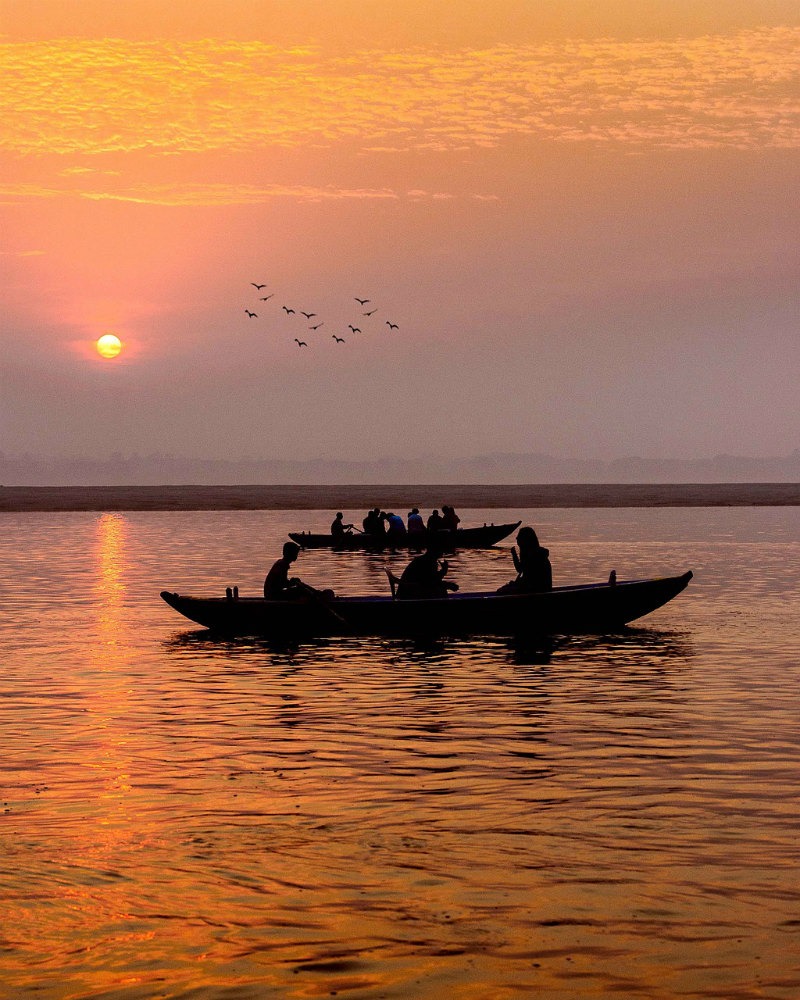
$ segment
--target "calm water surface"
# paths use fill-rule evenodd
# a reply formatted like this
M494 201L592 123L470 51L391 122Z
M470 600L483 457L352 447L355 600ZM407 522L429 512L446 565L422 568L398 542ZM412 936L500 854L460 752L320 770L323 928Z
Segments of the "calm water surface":
M550 548L557 584L595 580L695 571L689 591L621 636L557 639L550 648L521 648L494 638L416 646L412 641L342 638L277 648L264 641L214 642L159 601L160 589L222 594L227 584L255 594L289 529L324 528L331 516L318 512L0 514L0 907L0 996L18 998L366 998L774 998L800 997L800 884L798 877L800 615L800 508L461 511L465 523L525 519ZM347 593L385 593L384 565L402 566L403 557L302 553L297 569L308 581ZM511 577L508 547L454 557L450 574L466 589L497 586Z

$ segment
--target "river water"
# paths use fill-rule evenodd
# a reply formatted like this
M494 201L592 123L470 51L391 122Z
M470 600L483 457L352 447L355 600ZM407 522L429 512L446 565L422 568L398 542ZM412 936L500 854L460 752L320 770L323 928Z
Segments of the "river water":
M420 645L404 640L340 638L279 647L257 640L214 641L159 601L159 590L222 594L228 584L255 595L288 530L326 528L330 513L285 511L0 514L0 997L124 999L357 998L710 998L795 1000L800 994L800 895L798 833L800 765L800 508L794 508L461 510L463 524L524 519L551 550L556 585L603 580L614 567L620 579L694 571L695 579L679 598L619 636L558 637L545 648L482 637ZM401 568L404 557L308 551L296 566L306 581L345 593L384 593L384 565ZM449 574L466 590L497 586L511 577L508 543L490 551L458 553Z

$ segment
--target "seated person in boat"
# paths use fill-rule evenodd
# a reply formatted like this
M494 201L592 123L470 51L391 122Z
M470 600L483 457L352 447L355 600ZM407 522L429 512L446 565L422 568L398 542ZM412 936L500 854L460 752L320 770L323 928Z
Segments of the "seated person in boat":
M264 584L264 598L270 600L294 600L307 596L314 589L303 583L299 578L289 578L288 574L292 563L297 559L301 547L292 541L286 541L283 546L283 556L275 562L267 574Z
M331 534L335 540L344 538L346 536L352 533L354 526L353 524L345 524L343 521L343 513L338 511L331 525Z
M443 530L443 519L438 509L434 509L429 517L427 521L427 528L428 532L433 532Z
M386 532L386 523L388 519L388 515L377 507L368 513L363 522L364 529L365 533L376 537L381 541Z
M362 522L363 531L367 534L377 534L380 511L377 507L368 511Z
M386 540L389 545L397 543L404 543L406 536L406 527L402 517L394 512L390 512L387 517L388 529L386 533Z
M449 569L447 560L438 561L442 551L438 545L431 544L423 553L415 557L406 567L401 576L397 592L398 599L431 598L447 597L448 591L459 590L457 583L443 580Z
M417 507L414 507L409 513L407 517L407 530L410 535L417 535L425 533L425 525L422 517Z
M443 514L441 528L449 531L453 531L457 530L460 520L453 507L448 505L443 505L442 510Z
M549 558L549 550L540 545L536 533L532 527L526 526L519 530L516 540L519 550L513 545L511 551L514 566L518 574L516 579L499 588L497 593L524 593L552 590L552 570Z

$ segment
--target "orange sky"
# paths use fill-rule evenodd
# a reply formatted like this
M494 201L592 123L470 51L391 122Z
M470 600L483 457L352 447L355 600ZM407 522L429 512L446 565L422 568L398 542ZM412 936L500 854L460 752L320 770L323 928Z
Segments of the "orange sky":
M90 455L158 451L200 456L380 458L532 451L579 457L781 454L798 447L797 179L800 132L800 10L795 2L651 2L583 3L319 3L0 0L0 268L4 289L0 451ZM114 361L101 361L91 345L105 331L119 334L126 347ZM262 304L250 281L265 282L275 298ZM299 311L315 312L324 326L313 332ZM354 297L371 298L376 314L366 318Z

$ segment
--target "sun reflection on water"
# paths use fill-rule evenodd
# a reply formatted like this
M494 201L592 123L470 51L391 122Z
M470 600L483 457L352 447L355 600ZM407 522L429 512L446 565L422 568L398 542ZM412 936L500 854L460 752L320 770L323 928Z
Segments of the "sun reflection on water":
M98 603L98 616L97 620L98 632L104 647L119 645L119 633L121 622L121 610L126 588L124 580L127 521L123 515L114 513L103 513L96 522L96 545L95 549L96 577L95 593Z
M127 838L128 813L127 800L132 791L129 752L130 729L121 722L129 714L130 692L125 671L119 669L126 664L127 630L124 617L126 585L128 523L123 514L105 512L97 519L95 533L95 557L96 639L88 646L91 670L102 677L102 682L95 687L88 706L97 740L96 755L84 763L96 772L97 805L101 812L96 821L99 829L115 828L118 833L100 835L96 827L93 834L94 840L114 841Z

